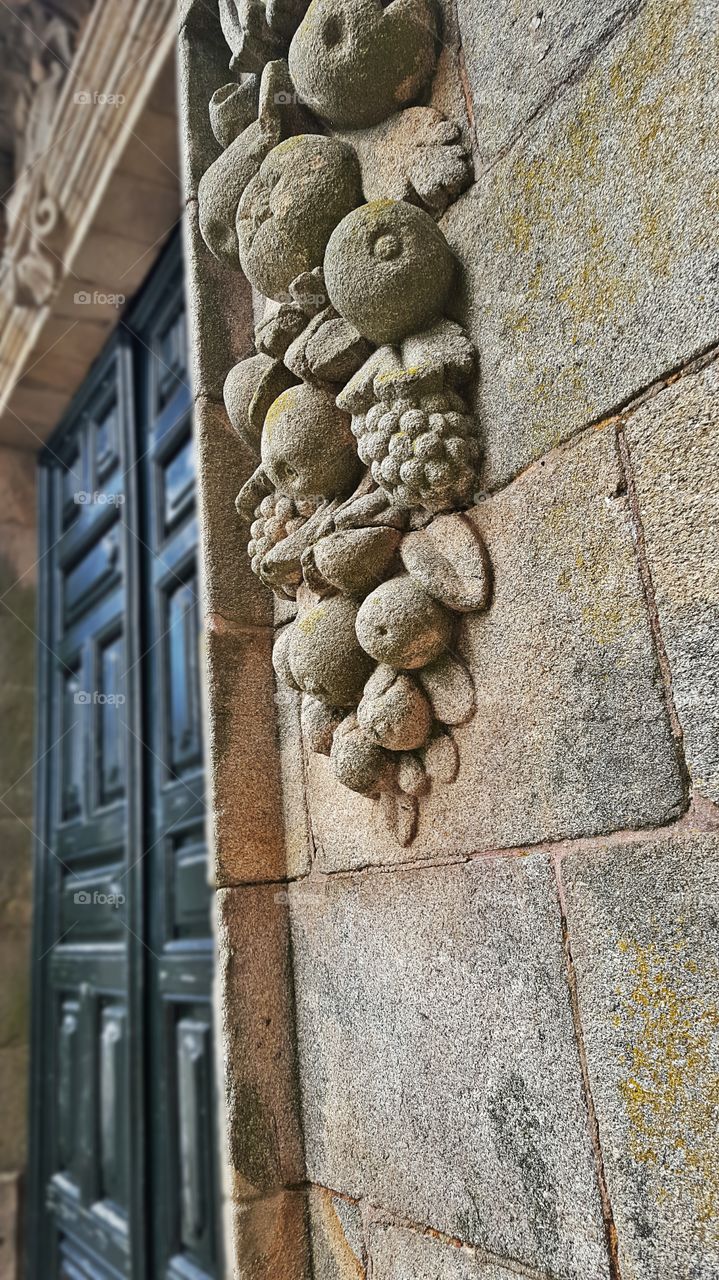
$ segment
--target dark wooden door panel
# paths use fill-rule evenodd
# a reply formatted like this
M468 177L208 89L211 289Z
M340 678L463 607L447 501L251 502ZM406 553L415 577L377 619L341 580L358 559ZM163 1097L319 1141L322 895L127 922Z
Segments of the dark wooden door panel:
M200 624L193 444L180 254L176 243L101 358L72 410L42 458L41 660L34 1020L30 1275L35 1280L172 1277L199 1280L220 1275L219 1263L211 1002L213 955L205 839L201 701L198 645Z

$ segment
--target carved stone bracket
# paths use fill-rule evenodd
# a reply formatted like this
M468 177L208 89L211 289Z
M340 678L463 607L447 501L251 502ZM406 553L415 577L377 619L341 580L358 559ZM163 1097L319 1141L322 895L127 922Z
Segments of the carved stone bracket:
M477 354L464 330L444 314L459 268L436 220L473 178L458 126L429 106L415 104L429 88L436 65L438 16L431 0L315 0L309 8L300 0L222 0L223 24L236 66L254 73L240 85L226 85L214 95L209 114L223 152L201 181L199 196L201 229L211 252L240 268L268 305L255 333L257 354L239 363L226 377L225 402L233 428L257 457L257 468L237 498L238 512L249 522L252 569L279 597L297 600L297 615L274 644L277 677L302 694L302 726L308 749L326 755L341 784L377 800L395 837L405 846L415 835L420 797L433 785L452 783L460 765L454 730L475 714L474 681L455 649L463 615L489 607L492 577L485 547L464 511L473 504L481 451L479 426L466 398Z

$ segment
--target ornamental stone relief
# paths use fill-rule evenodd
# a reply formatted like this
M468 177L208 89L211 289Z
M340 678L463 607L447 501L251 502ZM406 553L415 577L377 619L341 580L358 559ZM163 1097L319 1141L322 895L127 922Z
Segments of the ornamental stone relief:
M453 730L473 717L475 704L472 676L455 651L456 635L464 614L488 608L491 570L482 540L463 512L475 502L481 431L466 398L477 355L465 331L444 313L459 267L436 220L473 179L458 125L416 100L427 96L438 56L438 14L429 0L286 0L221 0L222 26L233 55L230 66L250 74L217 90L210 105L211 126L224 151L205 173L199 188L200 226L211 252L241 269L267 305L255 333L256 354L234 366L225 383L225 403L233 427L258 463L237 499L238 514L250 524L248 550L254 572L278 597L297 601L297 617L281 631L272 655L278 678L302 695L302 727L308 748L326 755L340 783L381 803L390 831L405 846L415 835L420 799L432 786L452 783L460 765Z

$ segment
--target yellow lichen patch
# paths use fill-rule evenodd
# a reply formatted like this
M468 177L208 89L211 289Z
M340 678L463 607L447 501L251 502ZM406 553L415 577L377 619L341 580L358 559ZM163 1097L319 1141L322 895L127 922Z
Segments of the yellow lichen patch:
M297 395L297 387L288 389L275 399L268 409L264 422L264 431L268 440L271 440L274 427L281 416L285 413L291 413L295 407Z
M719 1244L719 1074L712 1062L710 1046L719 1029L719 1009L707 999L693 979L697 972L694 957L685 955L687 943L679 940L662 953L658 945L621 937L617 948L629 961L630 990L619 990L620 1017L629 1045L619 1058L626 1073L618 1085L629 1123L629 1147L632 1158L648 1170L648 1184L658 1205L670 1199L684 1201L700 1242L706 1246Z
M297 629L305 635L311 636L324 614L324 609L322 605L318 605L298 619L296 623Z

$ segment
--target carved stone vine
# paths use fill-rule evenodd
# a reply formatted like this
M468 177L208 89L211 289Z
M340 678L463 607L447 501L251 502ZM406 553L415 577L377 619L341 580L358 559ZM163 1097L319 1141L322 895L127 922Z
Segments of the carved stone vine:
M200 226L211 252L241 269L267 305L255 334L257 354L236 364L225 381L225 403L234 428L259 461L237 498L237 510L250 524L249 554L255 574L280 597L296 600L299 612L276 640L273 659L278 678L302 694L302 728L309 749L326 755L339 782L380 802L392 833L406 846L416 833L419 800L432 785L453 782L460 766L453 730L474 715L473 677L454 650L462 615L488 607L491 570L482 540L463 512L473 504L480 456L479 426L466 401L477 355L465 331L444 314L459 268L436 220L472 179L471 163L456 125L430 106L414 105L429 90L437 60L438 15L432 0L282 0L221 0L223 28L233 55L231 66L253 73L218 90L209 106L213 130L224 150L199 184Z

